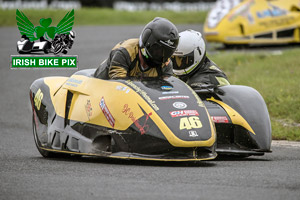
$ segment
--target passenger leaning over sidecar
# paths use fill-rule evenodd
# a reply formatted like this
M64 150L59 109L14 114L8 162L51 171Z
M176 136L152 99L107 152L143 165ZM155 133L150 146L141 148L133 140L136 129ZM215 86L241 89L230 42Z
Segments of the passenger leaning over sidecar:
M145 26L139 38L126 40L117 44L110 53L109 58L102 62L95 72L94 76L103 79L115 79L129 77L153 77L170 76L173 74L172 65L170 58L177 48L179 37L177 29L173 23L166 19L157 17Z
M173 62L173 71L176 76L185 82L192 87L196 87L205 84L212 84L220 86L227 85L231 84L227 81L227 77L223 71L212 61L206 56L206 50L205 43L202 37L201 33L193 30L185 30L187 31L180 32L179 35L180 38L178 46L174 54L171 59Z

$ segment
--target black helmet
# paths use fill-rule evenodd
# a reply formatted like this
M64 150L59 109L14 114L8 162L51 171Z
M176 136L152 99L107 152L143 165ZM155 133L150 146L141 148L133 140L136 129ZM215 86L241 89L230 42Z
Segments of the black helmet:
M178 31L174 24L168 20L164 18L156 17L153 21L149 22L144 28L140 36L139 43L139 47L141 48L141 52L147 64L151 67L159 66L170 58L175 51L178 45L179 37Z

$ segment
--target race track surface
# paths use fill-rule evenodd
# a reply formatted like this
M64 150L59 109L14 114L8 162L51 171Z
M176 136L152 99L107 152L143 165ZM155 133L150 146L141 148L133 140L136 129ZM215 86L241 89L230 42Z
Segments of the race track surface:
M45 159L40 155L35 146L32 133L31 120L32 115L29 103L29 87L34 80L44 76L69 76L77 70L30 69L26 70L13 70L9 68L10 56L16 54L16 42L20 39L19 31L15 28L0 28L0 92L1 111L0 118L0 199L41 199L45 200L62 199L151 199L155 200L164 199L197 199L226 200L244 199L300 200L300 149L298 143L275 142L272 147L273 153L260 157L252 157L244 159L232 158L220 158L216 160L197 163L167 163L84 158L78 159ZM101 27L78 27L73 29L77 32L74 47L68 55L79 55L79 69L93 68L98 66L101 61L107 57L110 50L116 43L122 40L139 36L142 26L105 26ZM200 29L200 26L177 26L180 31L187 28Z

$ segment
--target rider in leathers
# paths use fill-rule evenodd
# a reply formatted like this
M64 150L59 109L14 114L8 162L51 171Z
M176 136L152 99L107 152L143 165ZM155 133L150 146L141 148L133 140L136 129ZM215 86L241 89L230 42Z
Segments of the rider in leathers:
M227 77L223 71L212 61L206 56L206 52L205 43L202 37L201 33L193 30L187 30L179 33L180 39L178 46L174 54L171 58L173 62L173 71L176 76L185 82L192 87L198 87L204 84L208 85L212 84L220 86L227 85L231 84L227 81Z
M114 47L110 53L109 58L100 65L95 72L94 76L103 79L116 79L130 77L155 77L170 76L173 74L172 65L170 58L176 49L179 41L179 37L177 29L173 23L166 19L157 17L145 26L139 38L140 39L129 39L119 43Z

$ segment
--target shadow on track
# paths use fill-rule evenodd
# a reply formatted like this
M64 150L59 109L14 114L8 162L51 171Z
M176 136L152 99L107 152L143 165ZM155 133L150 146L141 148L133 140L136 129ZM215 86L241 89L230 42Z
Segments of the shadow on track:
M146 166L165 167L213 167L217 164L207 161L197 161L193 162L193 161L186 162L166 161L154 161L138 160L116 159L110 158L90 157L85 157L75 156L71 155L73 156L64 156L56 158L42 158L44 157L32 158L32 159L52 161L55 162L69 162L90 163L108 164L119 165L123 165L142 166Z
M261 158L263 157L256 157L258 156L252 157L247 157L240 155L230 155L232 156L226 155L218 155L216 159L213 161L239 161L237 162L242 161L240 162L245 161L264 161L264 162L268 161L272 161L272 160Z

